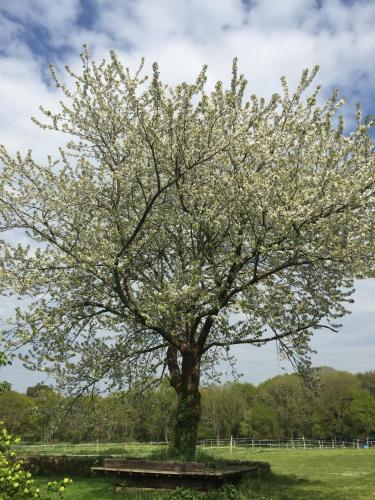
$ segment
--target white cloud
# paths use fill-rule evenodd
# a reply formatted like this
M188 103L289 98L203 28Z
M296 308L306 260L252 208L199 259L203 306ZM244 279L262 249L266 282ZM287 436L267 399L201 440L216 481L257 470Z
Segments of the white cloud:
M0 133L0 142L7 147L9 151L13 153L17 150L25 151L31 147L34 152L34 157L40 160L45 159L48 154L56 150L58 145L62 143L62 137L47 131L42 131L31 122L31 116L38 115L38 106L42 103L55 109L57 96L53 89L49 89L41 79L38 65L32 60L20 60L14 57L6 57L1 60L0 87L1 102Z
M52 2L49 0L14 0L1 6L1 10L9 17L15 21L22 21L26 26L30 24L36 24L47 27L51 32L52 38L56 43L60 43L64 41L68 41L70 30L79 12L80 0L56 0Z
M305 19L314 15L314 11L316 8L316 4L315 0L285 0L281 2L276 2L272 0L261 0L256 2L255 6L250 10L249 17L249 23L253 29L260 29L264 31L286 30L298 28Z
M224 26L240 26L244 19L244 12L240 0L223 0L219 2L212 0L201 2L197 0L192 0L184 2L176 2L172 0L157 2L150 0L142 0L138 2L115 2L111 0L102 2L98 26L102 29L113 34L113 40L130 42L140 49L148 51L150 47L150 41L157 46L164 45L165 41L172 42L180 37L192 39L197 44L205 43L209 44L220 35Z

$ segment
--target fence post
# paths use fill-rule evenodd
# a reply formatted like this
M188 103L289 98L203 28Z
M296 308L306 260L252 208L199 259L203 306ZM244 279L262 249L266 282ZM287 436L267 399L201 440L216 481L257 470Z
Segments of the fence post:
M96 443L96 452L99 453L99 441L97 438Z
M255 446L255 439L253 436L252 441L252 448L256 447Z
M304 436L302 437L303 441L303 448L305 449L306 448L305 437Z
M231 436L230 439L230 453L232 453L233 443L233 436Z

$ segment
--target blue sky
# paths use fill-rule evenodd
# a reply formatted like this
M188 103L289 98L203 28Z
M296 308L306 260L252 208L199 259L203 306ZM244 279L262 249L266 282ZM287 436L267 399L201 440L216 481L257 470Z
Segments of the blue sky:
M303 68L319 64L320 70L317 79L327 96L333 87L339 87L348 102L344 112L349 130L352 124L354 103L360 101L365 114L375 114L375 0L121 0L0 0L0 141L11 151L33 149L35 158L42 160L64 143L64 138L38 129L30 120L31 115L38 116L38 105L52 109L60 97L49 81L48 64L52 62L60 73L66 64L79 69L79 53L86 42L94 58L107 57L110 49L115 49L129 67L135 69L143 55L146 59L146 70L155 60L159 62L162 79L171 84L194 78L203 64L209 64L209 85L218 79L229 81L232 57L238 56L241 70L249 81L249 91L266 97L280 88L279 77L285 74L292 85L297 82ZM318 333L312 344L319 352L313 357L316 365L327 365L356 372L375 368L375 288L374 279L358 283L351 315L344 320L344 325L339 334ZM243 379L258 382L283 370L273 345L266 348L242 348L236 350L239 370L244 374ZM0 374L11 380L16 388L23 389L37 380L38 376L15 366ZM11 301L0 303L0 314L4 318L13 306Z

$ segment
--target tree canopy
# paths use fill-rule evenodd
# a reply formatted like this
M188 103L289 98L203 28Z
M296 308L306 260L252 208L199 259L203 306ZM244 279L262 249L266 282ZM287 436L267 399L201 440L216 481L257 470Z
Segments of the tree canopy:
M374 122L362 119L358 107L356 128L345 134L343 119L334 117L343 102L336 91L323 105L318 100L319 87L307 93L318 68L304 71L295 92L291 92L283 76L281 94L273 94L269 100L247 95L245 77L238 74L237 61L233 61L231 85L226 89L220 81L208 92L205 66L193 84L182 83L174 87L162 84L156 63L149 84L141 68L133 75L112 51L110 61L91 62L86 48L82 55L82 71L79 75L66 68L73 85L62 82L51 67L52 78L64 96L58 113L41 108L47 122L34 121L42 127L68 134L67 147L43 163L34 162L31 151L13 157L1 145L0 206L2 231L25 230L31 245L3 243L2 281L9 290L30 300L17 310L13 325L7 332L10 344L32 346L26 363L42 366L82 390L103 379L120 386L165 369L185 409L179 407L181 428L200 418L198 384L205 365L210 368L231 345L278 342L279 349L303 368L312 331L321 328L333 329L351 297L353 278L373 273L374 227L374 152L369 130Z

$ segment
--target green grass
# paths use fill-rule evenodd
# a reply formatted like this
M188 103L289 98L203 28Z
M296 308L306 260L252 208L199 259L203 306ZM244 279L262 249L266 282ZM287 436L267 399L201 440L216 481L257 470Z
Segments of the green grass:
M271 464L272 474L265 478L244 481L238 491L237 497L232 497L230 491L208 495L202 494L196 498L219 500L239 499L270 500L356 500L375 499L375 449L366 450L362 449L306 450L269 450L261 451L236 448L231 454L222 450L212 450L214 455L221 458L230 458L267 461ZM132 500L155 499L169 499L173 497L171 491L166 492L158 491L145 491L129 489L116 493L114 486L117 480L104 478L76 478L63 497L67 500L93 500L120 499L124 498Z
M267 461L271 464L272 476L268 481L262 481L248 482L248 487L257 494L254 498L287 499L307 499L311 500L320 499L335 499L339 500L354 499L375 499L375 449L367 450L360 449L334 450L321 450L280 450L255 452L247 451L239 451L232 454L237 458ZM252 498L249 494L248 498Z

